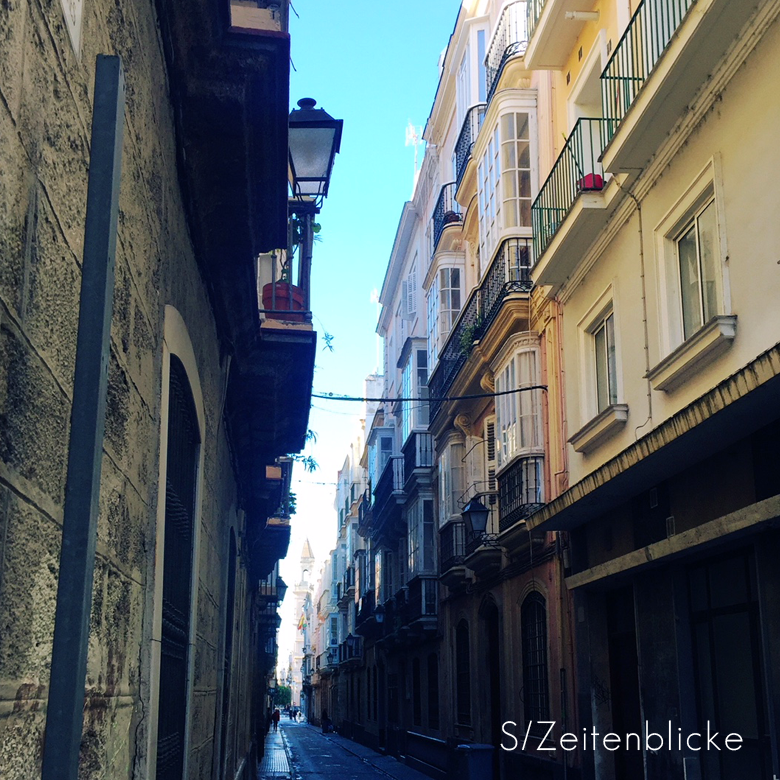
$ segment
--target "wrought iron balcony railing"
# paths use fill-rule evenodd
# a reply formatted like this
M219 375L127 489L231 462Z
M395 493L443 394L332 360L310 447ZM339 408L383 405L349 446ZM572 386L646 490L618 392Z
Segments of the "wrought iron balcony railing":
M606 128L608 132L607 141L611 140L620 122L636 97L691 7L697 0L644 0L639 6L611 56L601 76L602 104L605 118L610 120Z
M485 116L486 104L481 103L470 108L466 114L454 151L455 159L456 178L455 187L459 186L472 152L473 147Z
M466 361L473 347L473 343L485 334L497 315L506 296L512 293L527 293L534 287L529 277L532 264L532 238L510 238L502 243L480 286L474 290L465 305L439 356L439 360L429 383L430 407L430 416L433 421L441 406L441 398L446 396L457 374Z
M465 540L466 534L465 523L457 521L446 525L440 532L440 571L443 573L454 567L463 565L465 554Z
M505 471L498 478L499 506L499 532L505 531L517 522L524 519L544 504L544 458L540 455L533 455L519 458Z
M400 506L404 496L404 456L398 455L389 458L381 474L374 491L374 504L372 512L372 528L374 533L381 535L385 530L393 528L396 523L402 522L402 516Z
M364 593L359 602L359 608L356 617L356 625L358 626L362 624L373 615L375 606L375 590L369 590Z
M403 492L404 486L404 460L403 456L391 456L388 460L377 483L374 493L374 511L380 510L389 499L393 493Z
M487 101L489 104L506 63L512 58L524 54L527 46L527 25L526 2L516 2L507 6L502 13L497 26L485 60Z
M463 217L460 207L454 196L456 186L454 182L450 182L442 187L434 209L432 217L433 233L433 252L435 252L445 227L452 224L458 224L462 223Z
M415 469L422 468L429 468L433 467L435 454L434 447L433 435L425 432L413 432L403 447L405 479L407 483L413 478Z
M539 259L560 227L578 196L584 192L600 191L604 185L604 173L600 158L608 137L607 128L611 120L596 118L580 118L575 125L553 167L532 206L535 259Z

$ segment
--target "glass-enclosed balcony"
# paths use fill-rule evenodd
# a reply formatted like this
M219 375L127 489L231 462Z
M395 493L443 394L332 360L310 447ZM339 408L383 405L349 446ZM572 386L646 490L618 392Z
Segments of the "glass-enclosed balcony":
M563 224L576 201L583 193L600 192L604 186L604 171L599 158L606 143L609 120L581 118L576 123L542 188L532 206L532 217L535 257L539 259Z
M442 187L432 215L433 239L433 253L435 253L442 235L446 227L454 224L461 225L463 218L460 206L454 197L456 186L455 182L450 182Z
M474 290L465 305L440 354L438 363L429 383L430 413L432 420L441 408L441 398L446 396L459 371L467 360L475 341L481 339L496 317L506 297L513 293L529 293L533 286L530 277L532 262L532 240L528 238L511 238L504 241L499 248L479 287Z
M514 2L507 6L502 13L498 23L485 59L487 102L489 103L500 79L502 73L508 62L513 58L522 56L525 52L528 38L527 33L527 23L526 2Z
M455 521L442 528L440 532L440 573L444 574L454 567L463 566L465 555L466 536L465 523L461 521Z
M485 116L486 104L482 103L470 108L466 114L454 151L456 176L455 189L460 185L468 163L471 158L472 150Z

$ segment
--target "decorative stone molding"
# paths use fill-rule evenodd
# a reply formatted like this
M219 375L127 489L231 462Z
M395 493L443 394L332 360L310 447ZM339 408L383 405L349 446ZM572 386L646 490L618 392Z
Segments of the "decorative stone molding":
M577 452L587 454L596 448L624 427L628 417L628 404L612 404L600 413L572 436L569 441Z
M459 430L467 437L472 436L471 428L472 422L470 415L463 413L456 416L453 422L454 426Z
M653 389L668 392L672 392L705 365L716 358L730 347L736 335L737 319L736 315L721 315L715 317L706 325L688 339L648 372L647 376L651 382Z

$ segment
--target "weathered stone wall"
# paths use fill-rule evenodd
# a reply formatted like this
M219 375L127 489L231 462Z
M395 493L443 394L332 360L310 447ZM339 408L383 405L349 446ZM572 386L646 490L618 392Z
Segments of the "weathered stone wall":
M149 670L159 447L163 316L166 303L181 312L194 346L205 404L205 423L195 676L193 700L190 777L211 777L218 699L228 521L235 516L236 488L221 416L225 367L207 294L193 256L176 170L175 140L164 64L152 0L85 0L80 57L73 52L59 0L5 0L0 7L0 764L3 780L27 780L39 776L54 618L77 327L95 55L120 54L125 68L127 94L105 442L80 778L146 777L150 701ZM245 725L236 752L246 751L249 734ZM247 657L237 638L234 657Z

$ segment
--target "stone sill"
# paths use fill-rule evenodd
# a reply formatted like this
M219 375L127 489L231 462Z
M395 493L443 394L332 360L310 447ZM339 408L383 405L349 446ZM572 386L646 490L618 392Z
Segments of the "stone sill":
M569 440L577 452L588 454L623 428L628 418L628 404L612 404L605 409L573 435Z
M654 367L647 375L654 390L672 392L694 374L729 348L736 335L737 319L736 315L720 315L715 317Z

